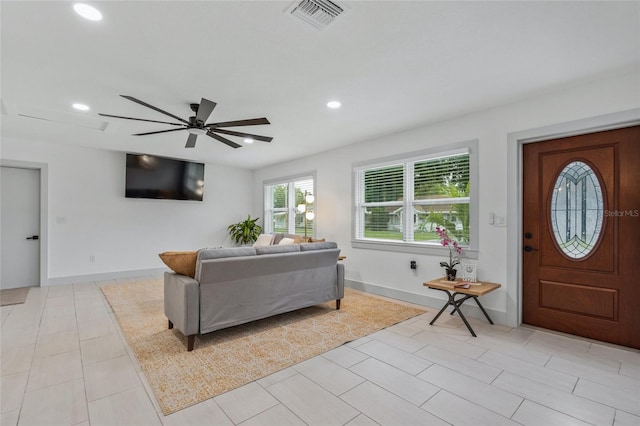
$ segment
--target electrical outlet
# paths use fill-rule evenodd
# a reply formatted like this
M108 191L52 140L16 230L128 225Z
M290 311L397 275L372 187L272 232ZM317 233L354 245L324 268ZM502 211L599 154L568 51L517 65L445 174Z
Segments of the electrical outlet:
M417 265L415 260L411 260L413 261L410 261L410 269L415 270L417 269Z
M89 261L90 263L94 263L95 261L95 255L90 255L89 257Z
M495 215L495 226L506 226L506 217L504 216Z

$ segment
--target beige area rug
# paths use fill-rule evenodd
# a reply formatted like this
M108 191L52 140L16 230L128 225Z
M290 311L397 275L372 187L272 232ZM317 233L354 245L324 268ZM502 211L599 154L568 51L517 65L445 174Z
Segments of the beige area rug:
M423 313L425 309L419 309L369 296L347 289L339 311L335 311L335 301L196 337L194 351L186 352L186 339L179 331L167 329L167 320L163 312L163 280L158 279L150 281L104 286L102 290L113 310L123 331L145 374L164 414L169 414L228 391L330 350L350 341Z
M5 306L10 305L21 304L25 302L29 292L30 287L20 287L22 288L4 289L0 290L0 306Z

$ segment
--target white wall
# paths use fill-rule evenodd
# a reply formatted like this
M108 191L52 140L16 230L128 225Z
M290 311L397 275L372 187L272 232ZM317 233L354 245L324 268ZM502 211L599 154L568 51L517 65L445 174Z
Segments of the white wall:
M189 250L231 244L225 227L246 217L252 208L251 188L253 180L251 171L212 164L205 164L205 189L204 202L168 200L130 199L124 197L125 153L32 141L3 139L2 144L2 159L47 163L48 167L48 274L50 283L72 282L80 277L120 275L138 271L164 267L157 254L164 251ZM95 256L95 261L90 263L89 256Z
M254 214L263 215L262 181L285 175L316 169L317 174L317 231L317 235L337 242L345 255L346 277L352 285L383 294L440 308L439 296L422 286L422 282L443 275L443 269L439 267L440 257L351 248L352 200L352 163L474 139L479 139L479 241L478 274L480 279L502 283L504 288L482 298L484 306L490 308L495 321L507 323L507 306L513 306L513 301L507 302L507 289L517 285L515 281L507 282L507 228L488 225L489 211L504 215L516 213L507 211L507 147L509 133L640 107L640 77L637 69L589 82L546 93L540 96L496 108L366 141L284 164L279 164L254 171ZM409 260L416 260L419 268L415 272L409 269Z

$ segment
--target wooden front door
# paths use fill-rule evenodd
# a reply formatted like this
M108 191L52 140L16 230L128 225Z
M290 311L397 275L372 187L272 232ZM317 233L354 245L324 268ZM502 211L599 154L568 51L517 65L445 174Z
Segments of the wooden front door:
M523 145L523 323L640 349L640 126L631 127Z

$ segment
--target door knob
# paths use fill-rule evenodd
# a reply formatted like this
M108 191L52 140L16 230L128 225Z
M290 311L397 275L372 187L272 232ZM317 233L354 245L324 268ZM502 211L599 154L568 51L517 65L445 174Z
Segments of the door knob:
M539 250L536 248L531 247L533 246L527 245L523 247L526 252L537 251Z
M28 240L39 240L39 236L38 235L34 235L30 237L25 238Z

